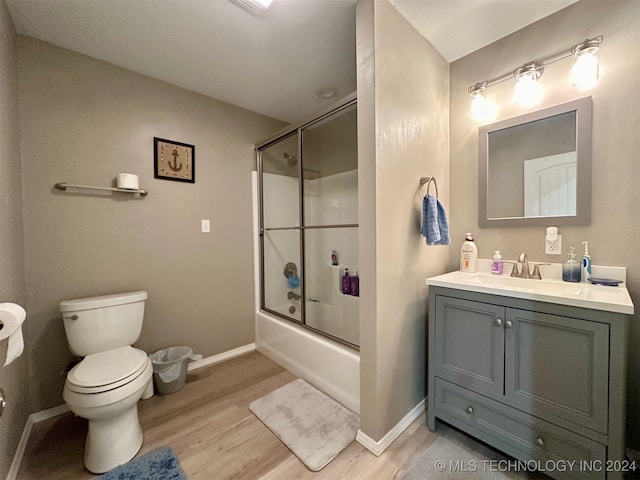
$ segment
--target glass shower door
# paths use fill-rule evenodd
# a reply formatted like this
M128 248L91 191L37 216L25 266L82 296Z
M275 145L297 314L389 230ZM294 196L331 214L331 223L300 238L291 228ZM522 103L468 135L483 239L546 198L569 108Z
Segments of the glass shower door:
M342 278L347 270L352 275L356 275L358 267L358 167L357 144L357 108L355 104L307 126L302 130L303 196L304 219L305 285L305 325L315 330L355 346L359 346L359 300L357 291L342 292Z
M264 309L298 322L302 322L302 282L303 276L302 267L300 217L299 149L298 135L295 133L261 150L262 175L261 179L263 227L262 236L263 259L262 282L262 303Z

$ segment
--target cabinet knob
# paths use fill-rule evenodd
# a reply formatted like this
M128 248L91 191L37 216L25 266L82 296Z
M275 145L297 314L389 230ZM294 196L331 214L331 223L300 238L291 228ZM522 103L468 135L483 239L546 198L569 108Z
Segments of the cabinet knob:
M503 323L502 319L498 318L497 318L494 323L495 326L500 327L504 324Z
M544 446L545 444L545 443L542 437L538 437L536 441L536 443L540 446Z
M513 324L510 320L507 320L505 323L505 328L512 328Z
M471 406L469 406L465 409L466 413L471 414L473 413L473 407Z

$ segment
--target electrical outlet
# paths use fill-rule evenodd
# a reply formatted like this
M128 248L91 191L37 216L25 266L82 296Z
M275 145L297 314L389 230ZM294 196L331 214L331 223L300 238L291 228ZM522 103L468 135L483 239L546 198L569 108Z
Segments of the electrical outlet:
M552 242L547 240L545 240L545 254L550 255L561 255L561 235L557 235L557 240Z

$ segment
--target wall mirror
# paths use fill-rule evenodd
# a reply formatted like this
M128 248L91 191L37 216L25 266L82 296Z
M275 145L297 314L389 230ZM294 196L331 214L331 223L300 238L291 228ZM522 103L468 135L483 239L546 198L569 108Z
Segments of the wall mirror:
M591 187L592 103L591 96L480 127L478 140L479 148L479 226L486 227L590 224Z

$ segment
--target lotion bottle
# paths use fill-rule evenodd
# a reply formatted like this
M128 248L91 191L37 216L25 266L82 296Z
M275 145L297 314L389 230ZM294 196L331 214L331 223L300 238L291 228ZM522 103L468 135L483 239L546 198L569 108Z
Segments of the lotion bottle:
M460 271L470 273L476 272L477 264L478 250L471 233L465 233L465 242L462 244L460 258Z

